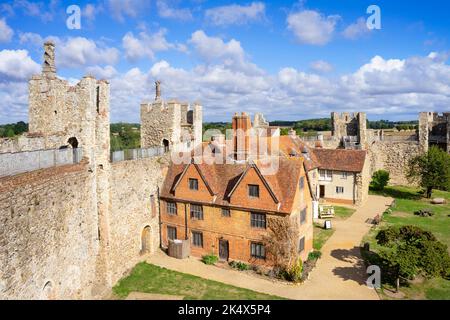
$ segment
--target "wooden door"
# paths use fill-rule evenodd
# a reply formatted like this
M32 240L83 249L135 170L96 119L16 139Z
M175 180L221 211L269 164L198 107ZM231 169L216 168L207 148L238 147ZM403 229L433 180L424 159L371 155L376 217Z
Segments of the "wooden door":
M220 260L227 261L229 258L229 242L226 240L219 240L219 254Z

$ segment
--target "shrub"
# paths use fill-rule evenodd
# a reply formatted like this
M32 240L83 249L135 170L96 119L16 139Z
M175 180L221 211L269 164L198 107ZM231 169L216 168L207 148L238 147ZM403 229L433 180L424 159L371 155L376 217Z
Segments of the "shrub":
M384 170L380 170L375 172L374 172L370 186L374 190L382 191L387 185L390 179L389 172Z
M394 227L389 227L389 228L381 230L380 230L376 236L377 243L380 245L387 246L398 239L400 234L398 229Z
M424 230L416 226L411 225L407 225L399 228L399 230L400 240L404 240L408 243L415 243L421 241L427 240L432 241L438 241L432 233L428 231L424 231Z
M282 278L288 281L294 282L298 282L300 281L302 277L303 267L303 263L301 259L298 259L297 263L292 266L289 270L286 270L282 271Z
M421 244L421 253L419 261L419 266L423 271L426 276L431 277L439 277L448 278L450 275L450 258L447 252L447 246L438 241L423 241Z
M423 217L430 217L434 215L434 214L431 210L427 209L423 209L421 210L416 211L415 210L414 215L417 215Z
M392 226L379 232L376 237L378 244L384 246L379 255L382 260L382 264L390 269L390 272L394 272L397 279L401 277L408 279L413 279L420 273L427 277L441 277L448 278L450 275L450 257L448 253L446 245L438 241L433 234L418 227L409 225L398 228Z
M308 254L308 260L316 260L320 258L321 258L322 253L319 251L316 250Z
M202 262L208 265L213 265L218 262L218 257L214 255L210 254L212 255L204 255L202 258Z
M232 261L228 263L232 268L237 269L240 271L243 271L251 269L249 265L242 262L236 261Z

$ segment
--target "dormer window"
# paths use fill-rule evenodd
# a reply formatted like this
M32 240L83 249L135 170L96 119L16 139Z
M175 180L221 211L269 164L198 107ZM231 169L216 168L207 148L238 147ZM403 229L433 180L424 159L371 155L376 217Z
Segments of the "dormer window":
M259 198L259 185L248 185L248 191L249 197L254 198Z
M190 178L189 181L189 189L191 190L198 191L198 179L196 179Z

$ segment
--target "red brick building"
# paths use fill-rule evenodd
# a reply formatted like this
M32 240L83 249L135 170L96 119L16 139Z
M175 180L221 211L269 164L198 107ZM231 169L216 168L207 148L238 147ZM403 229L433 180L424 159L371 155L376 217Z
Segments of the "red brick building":
M278 169L274 174L263 173L261 161L237 161L231 164L192 164L170 165L160 196L161 202L161 229L162 247L168 247L168 239L190 239L192 256L199 256L210 254L218 255L222 260L237 260L252 264L271 264L271 259L265 248L264 237L269 234L270 227L269 222L271 217L290 219L299 225L298 244L298 253L304 261L312 249L313 231L311 192L302 157L289 158L277 155ZM244 123L247 129L250 121L240 121L236 124L239 129L239 123ZM239 150L243 154L247 154L246 150Z

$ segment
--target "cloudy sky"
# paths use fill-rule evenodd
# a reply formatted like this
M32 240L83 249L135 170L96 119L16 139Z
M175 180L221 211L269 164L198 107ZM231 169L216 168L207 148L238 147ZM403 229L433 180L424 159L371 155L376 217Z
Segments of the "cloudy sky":
M133 0L61 1L2 0L0 6L0 124L27 120L27 78L40 71L42 60L42 42L51 38L56 44L58 75L74 83L86 73L110 80L112 121L139 122L139 103L154 98L154 80L161 80L164 99L177 98L182 101L199 101L203 104L205 121L229 121L234 111L264 112L269 120L292 120L328 116L331 111L366 111L371 119L416 119L419 111L450 111L450 33L450 2L439 0L417 1L387 0L225 1L185 0ZM81 30L71 30L66 27L67 7L73 4L81 8ZM375 3L381 10L381 30L368 30L366 20L370 17L366 8Z

